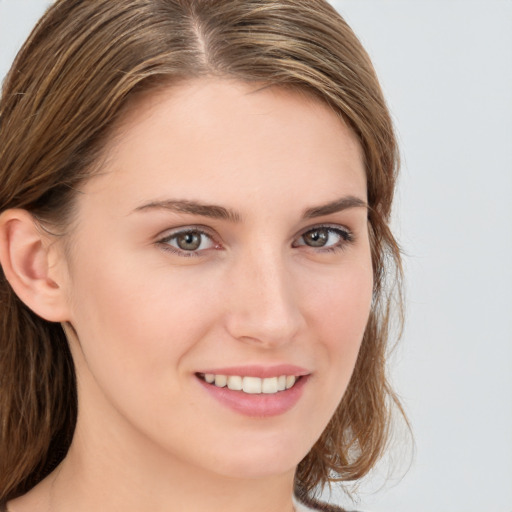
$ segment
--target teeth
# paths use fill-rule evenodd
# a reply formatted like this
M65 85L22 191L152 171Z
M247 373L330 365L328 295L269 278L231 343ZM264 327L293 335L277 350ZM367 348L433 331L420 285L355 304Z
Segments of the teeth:
M295 376L287 376L286 379L286 389L289 389L295 384L296 380Z
M215 386L220 387L225 387L227 384L227 377L224 375L215 375Z
M274 394L280 391L287 390L294 386L297 380L296 376L288 376L284 375L277 377L266 378L234 376L230 376L214 374L204 374L202 376L205 381L218 387L227 387L231 390L238 391L242 391L248 394Z
M271 378L263 379L262 384L262 393L264 393L268 394L277 393L278 389L278 377L273 377L275 378Z
M250 394L260 394L262 390L262 379L255 377L243 377L243 392Z
M239 391L243 389L243 381L242 377L238 376L229 376L227 379L227 386L229 389Z

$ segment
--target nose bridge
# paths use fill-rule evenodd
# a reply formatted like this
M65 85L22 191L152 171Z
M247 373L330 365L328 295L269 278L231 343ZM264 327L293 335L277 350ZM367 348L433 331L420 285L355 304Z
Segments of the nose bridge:
M282 251L275 247L268 247L255 250L247 250L231 269L229 310L227 314L228 318L227 327L233 337L242 338L266 345L273 345L285 343L293 339L300 327L302 319L298 298L294 290L294 285L289 267Z

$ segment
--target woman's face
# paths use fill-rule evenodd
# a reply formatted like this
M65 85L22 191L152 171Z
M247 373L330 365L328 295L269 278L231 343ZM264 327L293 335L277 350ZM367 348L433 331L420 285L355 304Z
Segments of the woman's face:
M365 172L360 148L353 134L328 107L299 93L220 80L200 80L153 93L131 109L108 148L104 171L87 182L77 200L77 216L67 253L65 285L70 321L79 338L70 342L77 372L80 414L77 433L92 445L94 436L125 460L143 445L145 454L224 475L241 477L293 472L323 431L341 399L353 370L368 317L372 294L372 270L367 225Z

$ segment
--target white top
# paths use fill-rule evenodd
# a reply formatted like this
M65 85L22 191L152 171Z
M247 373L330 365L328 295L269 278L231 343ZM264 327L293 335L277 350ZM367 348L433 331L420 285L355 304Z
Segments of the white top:
M325 512L329 511L332 512L336 511L343 512L345 509L340 508L331 504L326 503L324 504L319 504L320 508L311 508L299 502L295 496L293 496L293 503L295 512Z
M295 497L293 497L293 501L295 512L322 512L321 509L314 508L310 508L306 506L301 503L299 503Z

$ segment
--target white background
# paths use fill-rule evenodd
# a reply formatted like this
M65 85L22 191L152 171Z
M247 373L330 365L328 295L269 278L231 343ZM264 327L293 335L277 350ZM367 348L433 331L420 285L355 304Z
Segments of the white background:
M401 344L393 359L393 379L404 402L413 426L416 446L411 468L400 481L400 471L382 488L382 475L387 472L387 461L363 487L356 507L367 512L512 512L512 0L333 0L373 58L397 126L403 154L402 174L395 214L395 229L404 251L407 280L407 324ZM5 74L17 50L48 2L44 0L0 0L0 78ZM404 451L397 449L395 459Z

